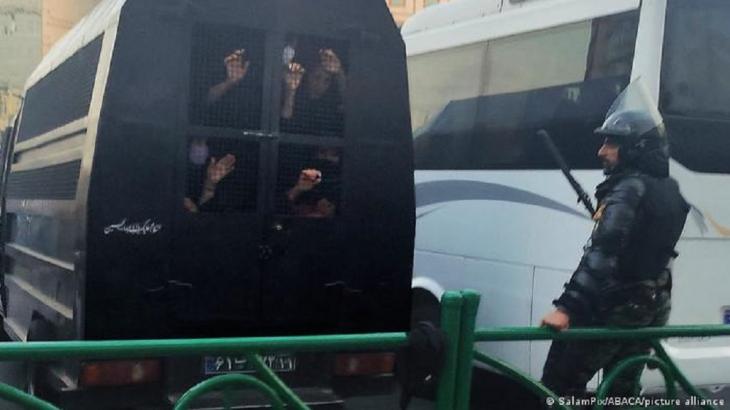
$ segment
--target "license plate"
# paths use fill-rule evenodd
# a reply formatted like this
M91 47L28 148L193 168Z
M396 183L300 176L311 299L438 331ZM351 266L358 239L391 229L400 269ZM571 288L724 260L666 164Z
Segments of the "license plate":
M725 324L726 324L730 325L730 307L726 307L725 309L724 307L723 322Z
M245 356L206 356L204 359L204 374L209 375L231 373L251 373L256 371L254 367ZM261 356L263 362L271 369L276 372L291 372L296 370L296 359L293 355L287 354L272 354Z

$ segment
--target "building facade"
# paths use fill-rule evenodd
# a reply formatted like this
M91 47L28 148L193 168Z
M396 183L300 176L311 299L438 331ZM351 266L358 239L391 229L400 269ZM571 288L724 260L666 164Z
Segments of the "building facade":
M100 0L0 0L0 61L0 129L4 128L12 119L18 111L25 82L27 78L44 55L58 39L62 36L92 8L97 4Z
M398 27L402 26L402 25L406 19L418 11L426 7L441 3L444 3L450 0L385 0L389 8Z

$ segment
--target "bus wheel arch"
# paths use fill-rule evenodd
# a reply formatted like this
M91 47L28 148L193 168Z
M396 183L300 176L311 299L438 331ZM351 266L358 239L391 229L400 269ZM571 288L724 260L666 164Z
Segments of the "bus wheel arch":
M429 321L439 328L441 321L441 311L440 298L444 292L443 288L434 281L426 278L417 278L413 280L412 293L411 327L421 321ZM428 279L426 280L417 280L419 279Z

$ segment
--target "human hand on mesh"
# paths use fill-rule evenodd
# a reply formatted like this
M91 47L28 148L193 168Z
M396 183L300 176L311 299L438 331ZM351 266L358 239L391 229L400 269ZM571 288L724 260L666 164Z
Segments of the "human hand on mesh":
M322 174L319 170L315 169L305 169L301 171L297 184L297 188L302 191L309 191L321 182Z
M232 171L233 171L236 160L235 156L229 153L218 160L213 157L210 159L207 170L207 178L206 182L216 184Z
M303 75L306 71L303 66L297 63L290 63L285 67L284 78L284 82L287 90L294 91L298 89L301 83Z
M246 58L245 49L238 49L233 52L224 59L224 64L226 68L227 80L236 83L241 81L247 73L250 62Z

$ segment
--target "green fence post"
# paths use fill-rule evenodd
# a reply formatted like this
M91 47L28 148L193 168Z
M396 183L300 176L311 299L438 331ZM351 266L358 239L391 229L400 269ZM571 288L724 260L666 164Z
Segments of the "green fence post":
M471 387L473 360L474 362L475 323L480 300L480 296L478 292L471 290L465 290L461 292L463 301L460 330L458 359L456 371L455 402L455 410L469 410Z
M249 353L246 357L254 366L262 380L275 390L280 397L286 402L289 407L298 410L309 410L309 408L269 367L267 367L258 354Z
M456 378L456 368L457 364L460 333L460 325L461 311L463 300L459 292L446 291L442 297L441 304L441 328L446 334L446 351L444 367L442 371L437 391L436 404L436 410L453 410Z

